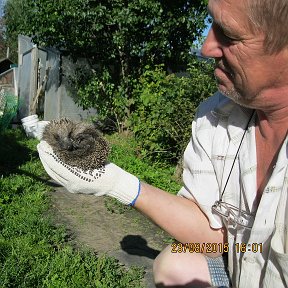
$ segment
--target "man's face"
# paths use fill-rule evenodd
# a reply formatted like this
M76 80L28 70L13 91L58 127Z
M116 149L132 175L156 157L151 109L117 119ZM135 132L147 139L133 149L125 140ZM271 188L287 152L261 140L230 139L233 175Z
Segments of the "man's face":
M258 106L258 102L264 99L261 95L266 93L270 90L282 86L284 82L283 75L287 65L283 63L284 59L282 53L270 55L265 52L263 45L264 34L251 28L252 23L249 20L244 3L247 1L239 0L210 0L208 6L209 13L213 19L213 24L204 43L201 51L203 56L215 58L216 62L215 76L218 82L219 90L233 100L243 105L253 108Z

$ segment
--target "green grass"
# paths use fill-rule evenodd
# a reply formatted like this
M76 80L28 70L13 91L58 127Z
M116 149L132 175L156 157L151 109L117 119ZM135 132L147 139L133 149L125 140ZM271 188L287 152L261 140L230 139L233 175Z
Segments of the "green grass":
M125 170L135 175L140 178L140 180L150 184L173 194L176 194L179 190L181 186L175 176L175 166L170 165L158 162L152 164L150 160L144 158L141 155L141 151L134 138L123 135L115 134L106 138L110 142L112 147L110 155L110 161L116 164Z
M70 244L68 236L64 227L53 227L49 212L50 203L47 194L50 188L47 184L48 177L40 163L36 149L38 141L33 139L27 139L20 129L12 130L7 129L0 137L1 144L0 151L0 282L0 288L17 287L29 288L42 287L72 288L77 287L113 287L117 288L142 287L143 273L142 269L135 267L128 269L122 265L114 258L104 256L98 257L94 252L79 249ZM159 163L152 163L140 158L137 143L130 137L117 135L107 136L112 146L110 160L131 173L135 174L142 180L176 194L180 186L174 178L175 169ZM124 213L128 208L115 200L107 197L106 206L109 211L116 213Z
M151 163L151 161L142 157L137 143L133 137L125 135L114 134L106 137L111 146L111 152L109 158L109 160L125 170L138 177L140 180L150 184L173 194L177 193L181 187L179 181L175 175L175 166L165 164L157 162L158 163ZM122 204L113 198L107 197L105 199L105 206L110 213L122 214L133 208Z
M120 264L113 258L103 256L99 257L92 252L77 249L69 244L68 238L64 227L53 227L48 211L50 203L46 192L50 189L46 184L47 176L37 156L36 147L37 141L26 138L20 130L8 130L1 135L0 160L0 283L0 288L17 287L57 287L61 288L86 287L142 287L143 271L137 267L128 269Z

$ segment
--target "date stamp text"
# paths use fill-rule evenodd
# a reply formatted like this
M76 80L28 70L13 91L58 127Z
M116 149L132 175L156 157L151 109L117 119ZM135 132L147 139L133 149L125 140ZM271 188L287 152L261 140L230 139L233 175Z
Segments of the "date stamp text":
M171 244L171 253L200 253L204 254L217 253L223 254L221 253L228 253L230 248L228 243L201 243L197 242L193 243L185 243L175 242ZM244 253L248 252L259 253L257 252L262 253L263 247L262 243L235 243L234 246L236 253Z

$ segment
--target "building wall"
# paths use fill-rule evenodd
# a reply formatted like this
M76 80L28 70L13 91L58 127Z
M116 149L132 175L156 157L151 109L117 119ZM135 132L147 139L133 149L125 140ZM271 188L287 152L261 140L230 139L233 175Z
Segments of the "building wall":
M94 109L84 110L76 104L74 100L73 89L70 89L68 80L65 76L65 69L73 69L73 64L68 57L62 56L58 50L50 48L39 48L34 45L29 44L29 38L21 36L19 38L19 92L20 108L19 110L20 118L22 118L35 113L33 109L33 105L35 97L39 100L36 109L36 113L43 117L46 120L58 119L64 117L70 118L72 120L83 120L95 115L97 111ZM46 74L48 76L47 81L43 83ZM44 84L43 91L39 88Z
M67 57L61 56L59 52L55 51L56 50L47 49L47 66L50 67L49 77L46 88L44 110L44 119L47 120L58 119L62 117L67 117L73 120L80 121L96 115L96 110L92 109L84 110L75 103L73 89L71 89L70 84L67 78L65 71L72 68L73 70L73 64L71 60Z

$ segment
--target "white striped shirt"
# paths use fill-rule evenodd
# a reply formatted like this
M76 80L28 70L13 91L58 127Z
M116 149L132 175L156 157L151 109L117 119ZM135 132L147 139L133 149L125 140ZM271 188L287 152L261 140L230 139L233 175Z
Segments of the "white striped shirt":
M224 223L228 231L229 255L228 263L230 276L234 287L258 287L288 287L288 236L287 232L288 218L287 194L288 190L287 184L288 172L288 153L287 136L282 146L273 172L263 192L259 206L255 202L257 189L256 174L257 163L255 135L255 120L253 117L246 133L223 196L224 201L252 214L256 214L252 230L239 227ZM192 136L184 154L183 186L177 195L191 199L195 199L202 210L207 216L212 228L219 228L223 226L222 218L212 212L211 207L220 196L232 166L233 161L249 119L253 112L253 110L240 106L218 92L200 105L192 125ZM243 253L239 250L247 252Z

